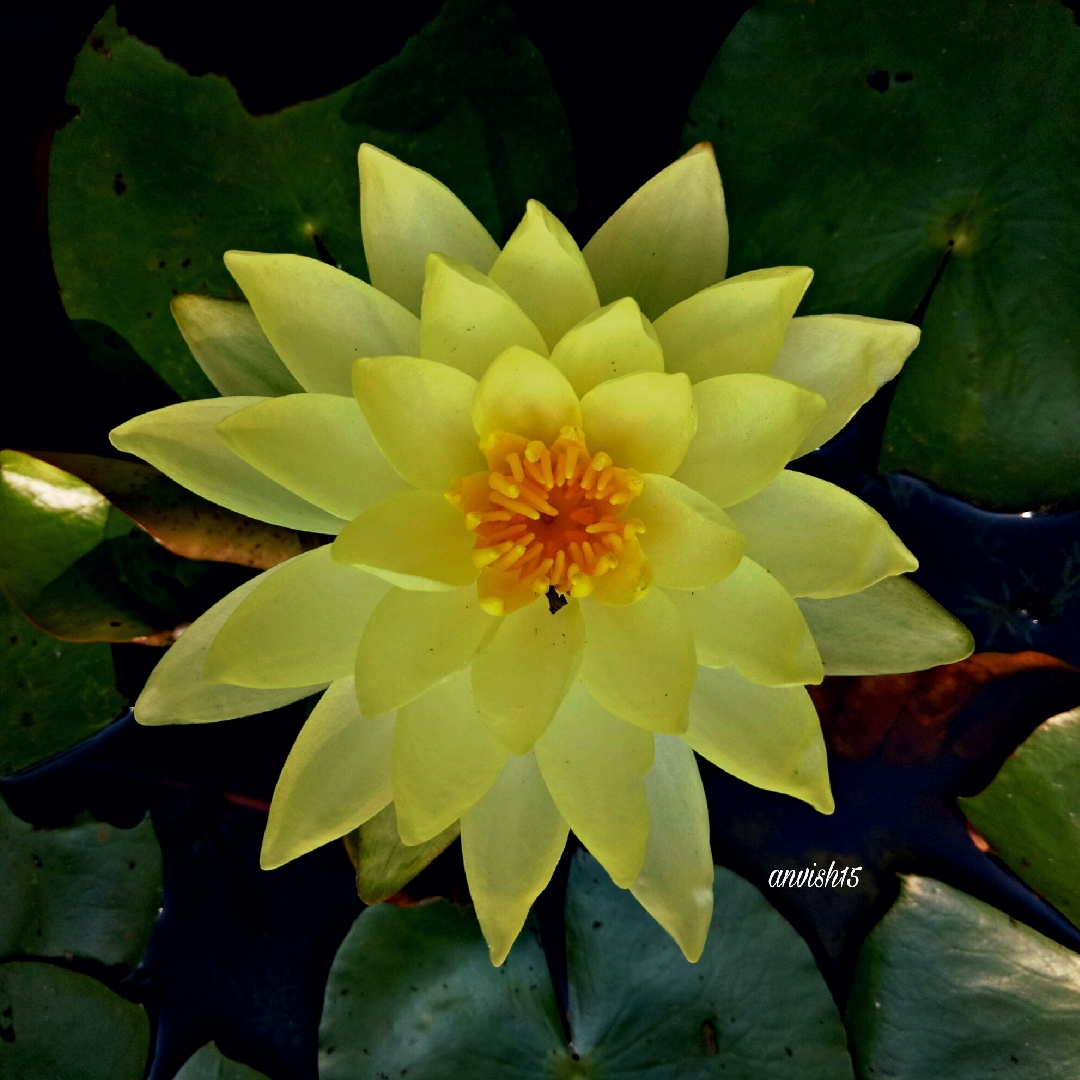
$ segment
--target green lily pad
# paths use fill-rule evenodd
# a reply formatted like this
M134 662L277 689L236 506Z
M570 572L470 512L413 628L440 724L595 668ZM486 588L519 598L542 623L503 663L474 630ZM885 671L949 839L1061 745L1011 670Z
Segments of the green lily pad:
M1080 708L1049 719L1037 729L1004 764L990 785L976 797L960 799L961 809L1011 869L1080 927Z
M167 308L177 291L237 295L220 257L229 248L287 252L331 258L352 274L366 274L359 228L356 148L366 139L431 172L458 193L498 238L518 223L527 197L541 197L559 214L574 208L574 177L567 123L543 62L506 7L491 0L451 0L437 18L419 33L398 57L336 93L259 118L246 113L230 83L216 75L193 77L118 26L113 8L104 16L77 57L66 98L80 113L55 136L50 162L49 215L53 259L67 312L75 320L92 320L115 330L180 396L214 397L214 388L193 360Z
M149 818L132 829L119 829L91 819L66 828L39 830L17 818L0 799L0 956L78 957L97 960L106 964L136 964L145 950L161 903L162 875L160 850Z
M119 997L99 982L83 974L40 962L17 961L0 964L0 1080L142 1080L149 1044L149 1022L144 1009Z
M800 313L843 312L910 320L940 269L942 273L926 310L921 344L903 370L890 413L880 460L882 470L907 469L961 496L990 506L1023 509L1080 497L1080 311L1072 299L1080 269L1080 144L1074 119L1080 107L1080 32L1064 5L1035 0L974 4L961 0L897 0L893 2L766 0L750 9L726 41L691 106L686 143L709 138L716 146L731 217L731 273L780 264L809 264L817 274Z
M202 1046L181 1068L173 1080L267 1080L264 1074L250 1067L234 1061L224 1056L213 1042Z
M1075 1080L1080 1053L1080 957L984 903L929 878L906 877L898 901L868 937L859 955L856 976L846 1014L860 1075L867 1077L900 1077L911 1080Z

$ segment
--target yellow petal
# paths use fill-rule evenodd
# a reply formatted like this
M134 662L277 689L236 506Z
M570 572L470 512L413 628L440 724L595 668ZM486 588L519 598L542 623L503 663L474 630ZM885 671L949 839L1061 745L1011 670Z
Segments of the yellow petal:
M474 706L468 670L456 673L398 711L394 737L392 771L394 798L400 835L404 844L415 845L428 841L453 823L489 789L508 756Z
M472 421L476 433L482 437L496 431L506 431L530 439L536 439L549 443L555 440L564 426L581 427L581 410L576 395L565 377L550 361L531 351L513 346L500 355L490 366L480 381L472 406Z
M408 485L393 469L377 446L361 410L354 400L336 395L307 393L267 399L231 414L217 425L217 434L234 453L287 489L336 516L348 520L389 495L405 490Z
M444 492L452 480L483 468L484 462L471 424L470 411L478 383L454 367L415 357L395 356L360 360L354 365L353 384L355 396L380 449L397 472L412 485L436 492Z
M194 493L237 512L269 523L311 532L336 534L345 523L273 481L236 455L216 434L216 425L234 413L266 399L255 397L231 397L184 402L134 417L110 432L110 440L117 449L142 458Z
M599 307L596 288L580 250L565 226L538 201L529 199L524 216L491 268L490 277L512 297L540 331L548 347L552 348L566 332Z
M714 866L711 852L708 807L694 754L681 738L656 734L654 763L646 778L646 792L649 806L650 828L644 863L630 890L641 904L674 939L691 964L700 958L712 920Z
M420 355L425 358L455 367L476 379L480 378L495 357L511 346L520 346L547 357L548 349L540 332L527 315L499 285L467 264L434 252L427 257L421 316Z
M785 469L773 482L748 501L728 508L728 512L747 539L746 555L766 568L792 596L827 598L857 593L884 578L917 570L918 562L877 512L847 491L819 479Z
M413 313L420 314L425 258L430 252L437 251L463 261L485 274L489 271L499 252L498 246L478 220L445 185L421 170L412 167L366 142L359 149L361 231L371 283ZM383 353L402 352L407 350L387 349Z
M827 411L805 438L794 455L799 456L820 446L843 428L858 409L874 395L879 388L898 374L907 358L919 342L920 329L910 324L853 315L820 315L790 320L783 346L769 373L820 393L827 401Z
M649 828L645 776L653 762L653 738L649 733L621 721L603 709L579 683L575 683L552 723L536 745L535 755L547 787L564 820L620 887L626 888L636 879L644 860Z
M377 716L408 703L430 687L469 662L477 650L498 626L498 621L482 610L474 586L442 592L425 592L391 589L374 610L361 638L356 658L356 693L361 710L367 716Z
M655 331L663 348L667 370L686 372L694 383L720 375L754 372L766 373L781 350L789 323L813 276L810 268L785 266L751 271L728 279L699 292L666 311L656 322Z
M362 568L392 584L405 589L431 591L459 588L476 580L477 572L470 556L476 538L464 528L461 514L436 492L412 490L390 497L370 508L347 525L333 544L333 555L336 562Z
M208 680L243 686L274 688L325 683L352 675L357 646L369 615L388 588L382 580L353 568L334 563L329 545L294 558L260 579L259 587L244 599L225 623L208 651L203 672Z
M724 278L727 263L728 233L723 191L712 148L708 143L700 143L645 184L612 215L586 245L583 253L597 287L600 300L604 305L624 296L633 296L649 318L656 319L670 307Z
M153 670L134 706L135 718L141 724L150 726L221 721L272 710L312 694L323 688L324 684L270 690L236 686L208 681L203 673L206 654L221 628L243 600L286 563L272 569L246 582L215 604L189 626L175 643L169 647Z
M568 829L549 793L533 754L510 757L485 795L461 816L462 854L472 900L494 965L501 965L522 928L532 904L550 880L565 846Z
M584 625L579 602L573 600L552 615L545 603L533 603L503 618L492 640L476 657L472 666L473 691L477 707L502 743L516 755L526 754L551 721L576 677L580 665L584 638Z
M678 735L686 729L687 705L697 669L691 632L672 601L662 590L654 588L636 603L617 607L590 600L582 604L586 627L586 645L579 678L603 707L626 721L648 729Z
M799 607L777 580L750 558L743 558L735 572L717 584L705 589L669 594L689 626L694 639L698 664L710 667L724 667L733 663L746 679L768 686L783 686L821 682L824 674L820 655Z
M381 811L392 800L391 759L394 725L393 714L370 719L360 716L352 678L345 678L332 683L302 727L279 776L275 789L262 844L260 864L264 870L272 870L318 847L344 836Z
M719 767L754 786L787 794L809 803L822 813L831 814L835 808L828 776L827 754L818 716L806 690L801 687L775 688L761 686L744 679L733 667L719 669L701 668L691 701L689 727L683 738L695 751Z
M655 332L634 299L626 297L597 310L568 331L552 349L551 360L567 377L580 399L602 381L640 372L664 372L664 356Z
M533 603L540 603L540 599L530 583L522 580L520 573L516 570L506 571L497 571L488 567L481 571L477 580L477 592L480 603L484 610L495 616L507 616Z
M632 503L632 512L646 526L641 542L652 567L654 583L663 588L678 589L701 589L723 579L737 567L745 546L745 541L728 516L713 503L689 487L669 477L656 474L645 474L643 492Z
M687 376L650 371L628 375L600 383L591 389L581 400L582 425L591 451L607 451L618 467L669 475L678 468L695 434L697 423L693 392Z
M351 364L359 357L395 354L417 354L419 343L419 322L413 314L369 284L317 259L297 255L231 251L225 254L225 264L247 297L264 333L291 373L307 391L350 396Z
M788 462L797 447L825 410L825 399L791 383L761 374L740 374L714 377L694 386L693 391L699 419L697 436L686 453L676 478L701 492L722 508L747 499L772 481Z
M648 593L652 583L652 567L636 535L631 535L624 543L623 549L619 553L616 567L603 575L594 579L593 598L600 603L611 605L624 605L636 603Z
M185 341L199 365L222 396L255 395L275 396L300 392L302 388L282 362L261 329L249 304L241 301L227 300L200 294L185 293L172 297L170 310Z

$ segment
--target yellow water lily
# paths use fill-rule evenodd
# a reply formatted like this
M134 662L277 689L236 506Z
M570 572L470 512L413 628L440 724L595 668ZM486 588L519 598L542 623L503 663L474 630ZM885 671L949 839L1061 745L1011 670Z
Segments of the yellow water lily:
M143 414L113 431L112 440L198 493L252 517L337 538L266 572L223 599L188 629L156 668L135 708L142 724L199 723L249 715L325 690L302 730L277 783L264 841L262 865L270 869L351 831L393 803L402 842L417 846L460 821L462 851L475 908L495 963L502 963L573 831L621 887L629 888L693 961L700 955L713 911L708 812L694 752L744 780L833 812L824 740L806 688L827 674L905 671L960 659L972 649L969 634L904 576L917 562L876 511L844 490L785 466L832 437L900 366L919 340L915 326L846 314L792 318L812 276L807 267L772 267L726 279L727 229L722 186L711 148L703 143L652 179L616 211L582 250L549 210L533 201L502 251L458 198L434 178L367 144L359 150L362 231L371 285L310 257L231 251L224 258L248 303L180 296L173 311L194 355L224 395Z

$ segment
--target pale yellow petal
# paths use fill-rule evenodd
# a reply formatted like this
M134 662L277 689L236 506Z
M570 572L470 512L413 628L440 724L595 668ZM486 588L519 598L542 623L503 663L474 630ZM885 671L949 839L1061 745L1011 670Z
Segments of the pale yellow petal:
M697 669L693 639L687 625L670 598L661 589L653 588L638 602L622 606L604 604L590 598L582 604L586 627L586 644L579 678L602 706L620 718L647 729L677 735L686 730L688 702Z
M854 495L821 479L784 469L773 482L748 501L728 508L728 512L747 539L746 555L766 568L792 595L824 599L858 592L887 577L916 570L919 563L878 513Z
M494 281L467 264L434 252L427 257L421 316L420 355L425 358L455 367L476 379L480 378L494 358L511 346L520 346L546 357L549 351L540 332L520 306Z
M484 610L495 616L504 616L509 615L529 605L541 602L531 583L523 579L517 570L497 571L487 567L479 573L476 587L479 600Z
M331 546L324 546L294 558L260 579L259 587L245 597L219 631L205 658L204 675L207 680L266 689L325 683L352 675L356 651L367 619L388 588L384 581L353 567L340 565L331 560Z
M377 716L404 705L470 661L478 649L498 626L498 621L481 609L475 586L437 593L392 588L374 609L361 638L356 657L356 694L361 709L366 716Z
M600 383L591 389L581 400L582 423L590 450L594 453L603 450L611 456L616 466L670 476L680 465L697 429L697 419L692 388L686 375L648 371L632 374Z
M779 582L753 560L744 557L735 572L717 584L705 589L669 594L689 626L694 639L698 663L710 667L723 667L733 664L746 679L768 686L782 686L820 683L824 674L821 657L799 607Z
M692 387L698 415L698 431L675 477L700 492L724 508L744 500L766 486L783 469L804 437L825 412L825 399L792 383L757 373L716 376Z
M632 534L625 542L618 555L617 566L594 580L592 596L596 601L605 604L623 605L636 603L647 594L652 584L652 568L637 536Z
M650 827L645 859L638 877L630 887L634 896L673 938L691 964L700 958L712 920L714 866L711 852L708 809L698 767L692 751L680 737L655 735L655 758L646 780Z
M578 246L563 224L538 201L530 199L524 216L491 268L490 277L512 297L540 331L548 347L552 348L566 332L599 307L597 292L588 268Z
M479 471L485 465L471 423L471 406L478 385L475 380L452 366L403 355L360 360L354 366L352 388L378 446L396 471L413 486L443 493L453 479Z
M830 815L835 807L829 781L827 754L818 716L806 690L801 687L775 688L762 686L744 679L733 667L719 669L701 668L690 704L690 725L683 738L695 751L725 771L759 788L785 793L808 803L821 812Z
M494 965L501 965L522 928L532 904L550 880L565 846L568 828L549 793L533 754L508 757L498 777L483 797L461 816L462 854L472 900Z
M584 248L584 258L592 273L602 305L625 296L633 296L649 318L655 319L675 304L725 278L728 249L728 232L723 190L711 145L701 142L639 189L605 222Z
M472 406L472 421L476 433L482 437L494 432L503 431L549 443L557 439L563 426L581 427L581 410L577 397L567 379L550 361L531 351L513 346L500 355L490 366L480 381Z
M394 714L369 719L360 715L351 677L333 682L303 725L277 780L263 840L259 865L265 870L272 870L316 848L345 836L383 809L392 799L391 766L394 724Z
M745 541L728 516L713 503L692 489L669 477L656 474L645 474L643 492L632 502L631 511L646 526L640 542L651 564L655 585L671 589L701 589L723 579L737 567L745 546Z
M666 311L656 322L655 331L663 348L667 371L685 371L694 383L719 375L767 372L780 352L788 325L812 278L814 272L806 267L785 266L751 271L728 279L699 292Z
M501 619L499 629L472 663L473 692L477 707L502 743L516 755L526 754L551 721L576 677L581 660L584 637L584 623L578 601L571 601L553 615L545 602L533 603Z
M645 779L653 760L653 738L649 733L625 723L602 708L580 683L575 683L556 716L535 747L535 755L547 787L563 818L591 853L603 865L617 885L626 888L637 878L643 863L649 831L649 817Z
M225 265L241 287L271 345L306 391L351 395L351 364L359 357L398 354L416 355L419 345L419 323L415 315L367 283L317 259L297 255L231 251L225 254Z
M372 285L414 313L420 314L425 260L429 252L440 252L465 262L483 273L488 273L500 250L485 228L452 191L429 174L408 165L366 142L359 148L360 213L365 255ZM385 353L406 351L386 348Z
M405 589L434 591L457 588L475 582L478 572L470 558L476 537L465 529L461 514L436 492L414 490L390 497L370 508L347 525L333 544L334 559L339 563L362 568L392 584Z
M392 768L393 791L399 831L404 844L421 844L445 830L486 792L500 772L508 755L475 708L468 670L453 675L398 711L394 737Z

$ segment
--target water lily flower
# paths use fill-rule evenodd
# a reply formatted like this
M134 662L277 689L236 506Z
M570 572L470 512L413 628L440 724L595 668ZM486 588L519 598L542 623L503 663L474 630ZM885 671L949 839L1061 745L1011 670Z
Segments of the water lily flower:
M708 812L694 752L745 781L833 811L824 741L806 686L832 673L903 672L959 659L972 650L968 632L904 577L917 563L883 518L851 493L786 466L832 437L903 363L920 336L915 326L847 314L792 318L812 276L806 267L772 267L726 279L727 227L721 181L710 146L701 144L646 183L580 248L560 220L534 201L502 250L460 200L437 180L369 145L360 148L361 224L371 285L310 257L233 251L224 256L248 303L180 296L173 310L196 358L226 397L179 404L135 418L113 431L112 440L200 494L255 518L337 538L258 576L216 604L165 654L135 706L142 724L199 723L255 714L322 691L277 781L261 861L272 869L354 829L393 802L401 841L417 846L459 821L469 887L494 963L501 964L562 854L569 829L695 960L704 947L713 901Z

